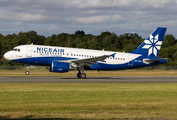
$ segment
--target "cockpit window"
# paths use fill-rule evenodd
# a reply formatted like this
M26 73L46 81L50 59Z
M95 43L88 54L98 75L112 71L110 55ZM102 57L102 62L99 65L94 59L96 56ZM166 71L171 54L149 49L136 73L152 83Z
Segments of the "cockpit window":
M16 51L20 52L20 49L15 48L13 49L12 50L12 51Z
M17 49L15 48L13 49L11 50L13 51L17 51Z

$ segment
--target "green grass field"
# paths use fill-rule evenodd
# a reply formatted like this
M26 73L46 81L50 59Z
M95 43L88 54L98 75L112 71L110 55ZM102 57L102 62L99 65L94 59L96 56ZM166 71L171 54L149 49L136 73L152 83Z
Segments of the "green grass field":
M171 83L54 83L35 83L31 84L13 83L4 83L0 85L0 119L47 119L51 120L56 119L106 119L171 119L177 119L177 84Z

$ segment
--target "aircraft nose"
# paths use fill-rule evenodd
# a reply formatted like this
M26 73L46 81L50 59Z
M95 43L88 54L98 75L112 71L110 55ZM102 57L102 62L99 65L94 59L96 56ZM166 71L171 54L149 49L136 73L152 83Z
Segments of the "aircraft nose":
M4 54L4 58L8 60L10 60L10 56L9 52L7 52Z

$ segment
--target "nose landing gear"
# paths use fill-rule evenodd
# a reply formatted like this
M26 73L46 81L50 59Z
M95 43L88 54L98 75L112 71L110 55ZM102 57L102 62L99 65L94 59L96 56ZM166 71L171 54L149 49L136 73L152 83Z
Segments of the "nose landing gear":
M30 65L27 66L27 71L24 73L27 75L29 75L29 71Z
M29 75L29 71L26 71L25 74L28 75Z

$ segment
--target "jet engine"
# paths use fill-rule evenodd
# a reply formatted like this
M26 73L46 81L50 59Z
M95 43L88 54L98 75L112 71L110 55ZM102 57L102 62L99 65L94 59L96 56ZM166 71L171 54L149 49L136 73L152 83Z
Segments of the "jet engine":
M50 67L49 71L52 72L60 72L58 73L68 72L70 67L70 63L62 62L53 61L51 66Z

